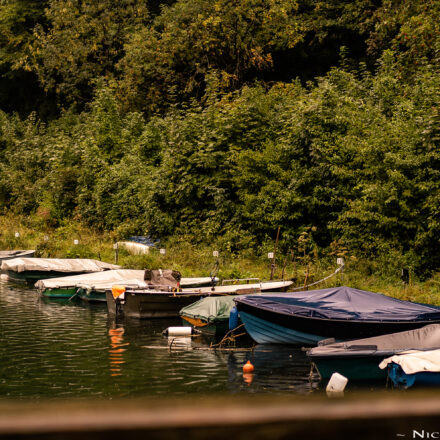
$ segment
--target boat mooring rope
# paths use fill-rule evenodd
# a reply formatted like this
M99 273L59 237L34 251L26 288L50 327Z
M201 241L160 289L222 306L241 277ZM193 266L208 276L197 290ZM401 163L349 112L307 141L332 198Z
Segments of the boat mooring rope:
M291 289L291 291L302 290L311 286L313 286L323 282L329 279L334 276L338 273L341 272L344 267L344 265L341 265L331 274L324 278L315 282L305 285L307 286L302 286Z

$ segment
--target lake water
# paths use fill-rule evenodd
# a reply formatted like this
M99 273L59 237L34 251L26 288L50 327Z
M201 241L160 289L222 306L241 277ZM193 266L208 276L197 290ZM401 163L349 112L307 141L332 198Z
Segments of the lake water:
M109 319L105 304L96 305L42 300L35 290L12 286L0 281L0 398L5 399L98 398L109 399L115 397L160 395L246 393L283 393L306 394L314 392L318 387L317 377L309 381L310 365L304 353L300 350L285 346L256 346L253 351L215 351L207 348L212 340L200 337L174 341L170 349L168 339L161 334L164 329L172 325L181 325L180 320L126 320L119 322ZM242 366L249 359L256 368L253 375L243 377Z

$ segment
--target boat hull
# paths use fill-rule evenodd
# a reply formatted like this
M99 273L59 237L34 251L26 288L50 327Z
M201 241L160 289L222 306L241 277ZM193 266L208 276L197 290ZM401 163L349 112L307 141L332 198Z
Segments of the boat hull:
M78 298L86 302L103 303L107 302L105 291L96 290L92 289L93 290L88 290L80 288L79 290L78 288Z
M174 294L170 292L138 293L125 292L125 299L122 301L114 299L112 294L109 290L106 295L108 310L110 314L117 314L121 313L126 316L140 319L151 318L175 318L180 316L179 313L181 309L193 303L206 295L198 294L186 294L178 293Z
M68 272L46 271L25 271L21 272L9 271L4 271L5 275L7 276L7 280L14 283L33 285L40 280L69 276L78 275L82 274L84 272Z
M406 374L403 370L399 364L392 363L388 366L388 370L383 370L388 373L388 376L391 381L396 387L405 388L409 388L414 386L425 387L440 386L440 372L420 372L412 374Z
M49 289L45 289L41 294L43 297L51 299L69 299L75 296L76 296L77 290L76 286L71 288L67 288Z
M0 251L0 265L2 261L10 260L16 258L29 258L34 257L35 251L33 250L28 250L24 251Z
M325 358L314 358L313 361L322 379L328 380L335 371L352 381L385 381L387 376L386 371L379 368L379 364L384 358L383 356L379 357L373 356L362 356L358 357L350 356L351 357Z
M184 325L188 325L188 323L196 329L200 331L205 334L215 336L222 336L226 334L229 330L229 320L217 320L213 322L205 322L201 320L188 317L182 316L182 321Z
M434 321L391 321L387 322L338 320L289 315L261 309L238 302L237 307L242 321L251 337L258 343L273 343L297 345L315 345L321 340L329 338L340 340L363 338L416 329L436 322Z

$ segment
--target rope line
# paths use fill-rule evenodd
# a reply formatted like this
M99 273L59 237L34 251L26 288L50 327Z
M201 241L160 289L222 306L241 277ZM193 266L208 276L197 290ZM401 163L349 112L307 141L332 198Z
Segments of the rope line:
M344 267L345 266L341 265L335 271L335 272L322 279L315 282L309 284L305 286L302 286L291 289L293 291L300 290L304 290L304 289L315 285L323 282L329 279L334 276L338 273L341 272Z

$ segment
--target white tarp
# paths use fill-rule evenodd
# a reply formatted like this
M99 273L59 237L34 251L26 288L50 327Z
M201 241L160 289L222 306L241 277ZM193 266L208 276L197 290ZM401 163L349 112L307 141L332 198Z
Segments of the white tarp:
M117 244L118 248L122 248L126 250L131 254L135 255L139 255L148 254L150 250L150 247L144 244L135 242L123 241L125 242L117 242Z
M25 257L33 257L35 252L35 250L8 250L4 251L0 251L0 261L16 258Z
M264 282L258 283L226 285L222 286L208 287L181 289L184 291L195 291L199 293L207 293L211 292L224 293L250 293L253 291L257 292L262 291L270 292L275 290L286 289L291 285L292 285L292 281L280 281L278 282Z
M47 289L77 287L84 285L90 285L106 283L111 283L115 284L126 280L135 279L139 282L143 282L144 272L143 270L137 270L119 269L117 270L110 270L101 272L54 278L50 279L40 280L35 284L35 287L42 290Z
M97 272L112 269L118 269L120 266L115 265L91 259L56 259L34 258L16 258L9 260L3 261L1 265L1 270L6 271L22 272L27 271L43 271L48 272L52 271L59 272Z
M118 286L122 286L132 288L137 288L146 289L148 288L147 284L143 281L138 279L126 279L122 281L106 281L96 282L78 283L75 287L81 288L87 291L101 291L112 290L113 286L117 285Z
M135 287L146 288L147 286L144 280L144 270L118 269L120 270L110 270L102 272L62 277L40 280L34 286L41 290L50 289L75 287L92 288L95 286L106 290L111 289L112 285L119 284L129 287ZM190 285L198 285L204 283L209 283L211 279L207 277L200 278L181 278L181 286Z
M394 363L400 365L403 371L407 374L414 374L420 372L440 372L440 349L435 350L425 351L415 351L403 353L384 359L378 366L382 369L386 368L389 363Z

